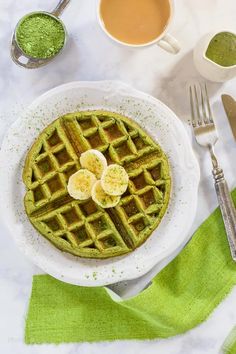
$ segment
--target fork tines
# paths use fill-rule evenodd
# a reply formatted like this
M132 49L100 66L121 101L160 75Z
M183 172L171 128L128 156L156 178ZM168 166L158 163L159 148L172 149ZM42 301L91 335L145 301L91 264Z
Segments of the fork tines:
M213 119L212 112L210 106L209 100L206 83L205 83L203 89L201 84L200 83L198 84L190 85L190 96L191 114L192 126L194 127L203 125L213 123Z

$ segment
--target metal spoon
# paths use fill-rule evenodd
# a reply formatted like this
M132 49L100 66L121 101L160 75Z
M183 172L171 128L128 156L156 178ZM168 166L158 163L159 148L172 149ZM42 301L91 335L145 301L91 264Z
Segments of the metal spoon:
M23 67L26 68L31 69L38 68L47 64L52 60L62 51L65 46L67 37L67 33L65 25L59 17L62 13L63 11L70 1L71 0L60 0L58 4L54 10L50 12L42 11L38 11L27 14L26 16L37 13L38 14L46 14L53 17L62 24L65 34L65 39L64 44L60 51L54 56L50 58L46 59L39 59L31 57L27 55L22 51L17 42L16 35L16 31L19 24L21 20L18 22L15 28L12 39L11 45L11 49L10 51L12 60L18 65Z

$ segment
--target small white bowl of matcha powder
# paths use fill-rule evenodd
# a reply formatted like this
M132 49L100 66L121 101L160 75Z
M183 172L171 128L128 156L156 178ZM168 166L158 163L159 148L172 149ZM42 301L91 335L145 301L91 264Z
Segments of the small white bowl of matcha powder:
M236 76L236 35L233 31L223 30L225 31L213 32L206 35L199 41L194 50L194 62L197 69L202 76L207 79L211 81L218 82L224 82L230 80Z

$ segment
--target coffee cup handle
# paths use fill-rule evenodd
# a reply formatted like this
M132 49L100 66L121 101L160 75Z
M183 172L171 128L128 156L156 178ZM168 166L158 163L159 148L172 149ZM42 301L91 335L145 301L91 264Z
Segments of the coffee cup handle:
M175 54L177 54L180 50L180 45L179 43L174 37L167 33L164 37L157 42L158 46L159 46L163 49L170 53Z

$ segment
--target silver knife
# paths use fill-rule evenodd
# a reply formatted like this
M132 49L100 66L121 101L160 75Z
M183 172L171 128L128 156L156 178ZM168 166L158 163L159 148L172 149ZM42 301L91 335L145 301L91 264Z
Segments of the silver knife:
M224 94L221 96L224 108L230 124L235 140L236 138L236 102L230 95Z

